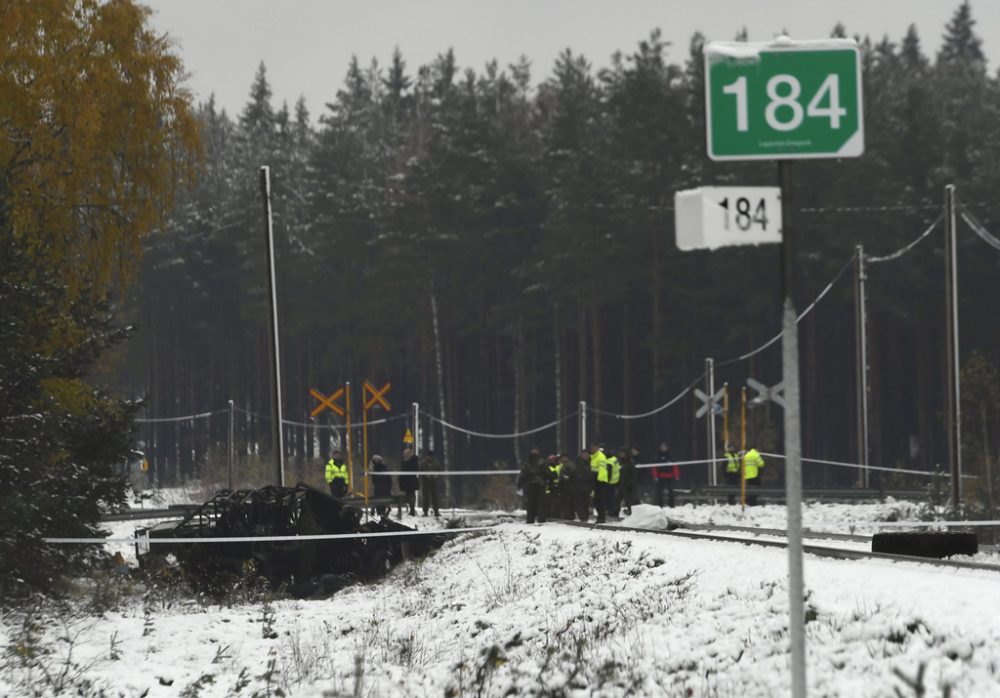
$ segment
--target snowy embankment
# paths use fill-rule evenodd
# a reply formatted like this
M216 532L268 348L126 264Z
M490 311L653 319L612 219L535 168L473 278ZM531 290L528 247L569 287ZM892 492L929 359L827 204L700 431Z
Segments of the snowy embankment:
M733 544L685 540L660 535L575 528L553 523L537 526L506 524L482 534L463 534L426 559L401 565L377 585L351 587L324 601L274 601L228 607L184 605L157 592L113 612L48 625L44 637L56 652L48 658L55 671L69 649L90 694L168 696L274 695L275 687L295 696L588 695L767 696L788 694L786 557L784 551ZM953 696L995 696L1000 685L1000 576L986 572L945 570L924 565L869 561L839 561L807 557L805 570L808 595L808 676L812 695L857 696L916 695L901 677L920 676L929 696L953 685ZM0 677L0 694L10 693L19 674L9 668ZM5 618L3 643L9 647L19 629Z

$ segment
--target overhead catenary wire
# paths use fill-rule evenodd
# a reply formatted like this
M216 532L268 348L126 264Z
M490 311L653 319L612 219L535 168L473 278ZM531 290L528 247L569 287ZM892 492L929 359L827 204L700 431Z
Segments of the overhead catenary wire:
M314 423L301 422L287 419L283 419L282 423L286 425L316 428L336 430L347 429L346 425L324 424L318 422ZM382 418L375 420L369 420L366 425L370 426L397 421L409 417L404 413L388 417ZM272 419L270 415L261 414L252 411L236 407L234 411L263 420L267 420ZM351 423L350 429L363 429L363 423Z
M529 430L503 434L479 432L454 425L446 421L431 414L423 414L431 421L436 422L447 428L465 435L491 439L509 439L529 436L552 428L563 422L575 418L579 414L575 410L574 412L544 425Z
M938 224L942 222L944 215L943 213L934 220L924 232L915 239L903 247L896 251L886 255L878 256L865 255L865 261L872 263L880 263L892 261L901 257L906 254L914 248L934 230Z
M652 410L643 413L631 415L613 413L594 408L588 407L588 411L595 414L608 416L616 419L625 420L639 419L651 416L660 412L670 407L682 398L696 386L704 377L706 373L703 372L679 393L667 402Z
M965 205L961 205L961 217L972 230L978 236L985 242L996 250L1000 251L1000 239L989 232L968 209Z
M834 277L823 289L816 297L796 318L796 324L800 323L817 305L829 292L837 282L854 263L854 256L852 256L841 268ZM715 367L719 368L746 360L762 352L774 344L781 339L783 332L779 332L769 340L752 350L739 356L723 361L715 362Z

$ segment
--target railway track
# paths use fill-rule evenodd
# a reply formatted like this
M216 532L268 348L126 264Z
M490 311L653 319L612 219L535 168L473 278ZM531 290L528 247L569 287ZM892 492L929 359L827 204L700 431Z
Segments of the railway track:
M690 523L667 518L671 525L684 529L712 531L730 531L746 533L753 535L768 535L782 537L786 537L788 532L784 529L742 526L727 524L708 524ZM836 540L870 544L872 535L849 534L818 531L806 529L802 534L805 539ZM997 546L980 544L979 548L980 552L989 553L997 552Z
M805 544L803 548L803 553L827 558L849 560L877 559L899 562L924 564L946 568L979 570L1000 573L1000 565L968 561L955 561L931 558L864 551ZM561 521L560 523L571 526L612 531L626 531L671 536L689 539L742 544L785 549L788 542L733 536L721 535L693 530L673 529L669 530L619 526L615 525ZM728 528L751 531L758 535L778 535L783 536L787 533L780 529L755 529L733 526ZM810 537L823 537L829 539L831 535L812 533ZM871 540L861 536L852 536L851 539ZM836 534L843 537L848 534Z
M176 518L182 518L192 511L198 508L199 505L174 505L165 509L132 509L120 512L105 515L100 518L101 522L123 521L153 519Z

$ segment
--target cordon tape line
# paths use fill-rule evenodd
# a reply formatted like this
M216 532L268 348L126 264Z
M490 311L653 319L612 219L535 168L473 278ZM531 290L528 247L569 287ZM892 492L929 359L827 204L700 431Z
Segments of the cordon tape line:
M152 544L182 543L186 544L201 543L291 542L385 537L452 534L492 530L494 527L473 527L469 528L441 529L417 531L383 532L338 534L318 534L295 536L217 537L185 538L43 538L44 542L52 544L94 544L117 543Z
M200 419L227 412L227 410L218 410L176 417L166 418L135 418L136 423L172 423L188 421L192 421L196 419Z
M802 457L799 459L803 462L845 467L849 467L857 469L866 469L884 472L915 475L929 477L937 476L944 477L950 477L950 473L908 469L900 469L854 463L835 461ZM779 454L762 452L760 455L784 459L787 457L783 454ZM978 476L970 475L962 475L962 479L979 479Z
M505 470L468 470L446 471L396 471L376 472L369 470L369 476L421 475L428 476L473 475L515 475L520 474L521 470L507 469ZM636 469L648 469L658 467L664 467L688 465L705 464L712 462L710 458L705 460L680 461L667 463L648 463L635 465ZM715 459L719 463L724 463L726 459Z
M656 462L654 463L644 463L634 465L635 469L648 469L660 467L667 468L675 465L680 466L704 464L708 464L713 462L712 459L702 459L700 460L674 461L663 463ZM726 458L716 458L714 462L719 463L726 463Z

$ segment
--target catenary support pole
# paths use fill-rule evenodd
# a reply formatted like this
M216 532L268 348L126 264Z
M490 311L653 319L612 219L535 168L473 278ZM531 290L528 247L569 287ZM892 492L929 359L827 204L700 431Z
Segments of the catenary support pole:
M729 403L728 382L725 382L723 386L723 441L724 445L728 445L730 443L729 420Z
M795 250L792 221L791 162L784 160L778 160L778 177L781 190L783 227L782 238L783 341L782 362L785 391L784 429L785 449L788 559L789 569L789 625L790 633L792 694L793 698L804 698L806 694L806 671L804 625L804 594L802 532L801 443L800 420L799 367L796 313L793 296Z
M271 318L271 330L268 336L271 357L272 381L272 441L276 454L277 482L279 486L284 486L284 446L280 362L280 347L278 329L278 316L276 290L276 274L269 166L260 166L260 183L263 202L265 225L265 238L268 268L268 294Z
M350 381L345 381L345 413L346 427L345 431L346 449L346 462L348 467L349 477L349 491L352 490L355 484L352 455L351 418L351 385Z
M713 486L717 485L717 470L715 466L716 452L715 413L714 407L715 391L714 362L712 358L706 358L705 362L708 398L707 408L707 431L708 447L707 452L709 460L708 467L708 482Z
M587 411L587 405L586 401L580 401L578 406L579 412L579 446L581 451L586 450L588 446L587 441L587 421L586 417Z
M234 453L234 402L231 398L228 402L228 418L227 441L227 459L228 487L231 491L233 488L233 475Z
M949 462L952 484L952 506L955 511L960 511L962 498L961 485L961 432L959 327L957 293L957 253L956 234L955 189L954 185L947 185L945 191L945 237L947 349L947 380L948 440Z
M868 488L870 483L869 464L869 441L868 408L869 390L868 385L867 324L866 276L863 245L856 245L855 283L856 358L857 381L856 379L858 434L858 463L863 466L859 471L859 487Z
M412 406L412 435L414 440L413 445L413 455L420 455L421 433L419 418L419 411L420 413L419 403L413 401Z

